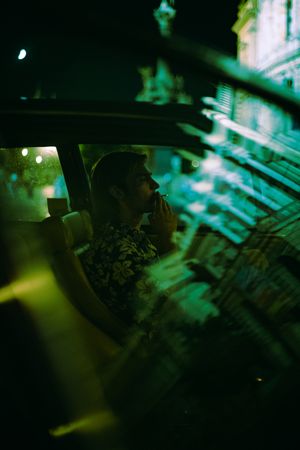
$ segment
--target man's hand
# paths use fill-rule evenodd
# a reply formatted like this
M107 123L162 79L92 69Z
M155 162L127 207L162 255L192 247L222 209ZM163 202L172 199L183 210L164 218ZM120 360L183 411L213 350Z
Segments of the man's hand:
M171 250L175 247L172 241L172 236L173 232L177 230L177 217L172 210L171 206L169 205L159 193L157 193L155 204L153 212L149 217L149 221L153 232L158 235L159 246L161 250L161 254Z

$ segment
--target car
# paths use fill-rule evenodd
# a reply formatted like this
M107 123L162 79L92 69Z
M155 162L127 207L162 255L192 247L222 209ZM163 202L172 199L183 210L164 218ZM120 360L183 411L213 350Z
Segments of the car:
M24 441L34 448L139 448L166 448L169 444L178 449L195 446L201 441L207 450L216 448L225 442L232 446L250 448L264 431L273 446L283 442L286 432L296 436L295 418L299 393L298 371L299 283L299 209L298 150L272 137L266 141L260 133L239 124L226 114L220 100L209 98L198 105L72 101L49 99L22 99L2 101L0 109L1 177L1 264L2 268L1 297L2 410L3 435L15 446ZM98 157L121 146L130 146L149 155L149 161L180 217L180 227L177 235L179 251L168 255L150 269L149 276L159 280L160 295L167 293L177 312L165 307L162 328L146 337L140 329L130 328L112 314L90 286L80 263L80 256L89 246L93 236L89 170ZM247 88L249 92L272 100L292 113L299 110L299 99L245 69L208 59L208 53L173 45L178 41L162 42L163 48L169 55L202 69L207 64L206 70L236 88ZM276 153L282 150L282 159L278 160Z

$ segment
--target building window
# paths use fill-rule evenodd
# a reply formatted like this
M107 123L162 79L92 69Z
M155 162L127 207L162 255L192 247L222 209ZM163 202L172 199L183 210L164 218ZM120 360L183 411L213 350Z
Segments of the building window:
M289 40L291 36L292 15L293 4L293 0L287 0L286 5L286 13L287 11L286 18L286 39Z
M300 131L300 119L297 117L293 116L292 121L292 130L299 131Z
M300 118L293 115L291 119L291 129L296 131L300 131ZM294 88L294 81L292 78L288 78L284 80L284 83L287 88L293 90Z

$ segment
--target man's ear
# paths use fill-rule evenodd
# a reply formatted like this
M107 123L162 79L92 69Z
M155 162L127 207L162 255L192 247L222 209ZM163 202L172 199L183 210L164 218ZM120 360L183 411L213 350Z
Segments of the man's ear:
M114 185L109 188L109 191L113 198L115 198L117 200L122 200L124 196L124 192L120 188L115 185Z

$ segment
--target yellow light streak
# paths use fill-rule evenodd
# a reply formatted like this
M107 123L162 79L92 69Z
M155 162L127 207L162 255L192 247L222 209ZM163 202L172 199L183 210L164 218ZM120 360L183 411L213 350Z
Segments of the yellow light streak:
M7 286L5 286L0 289L0 303L4 303L10 301L14 298L14 295L11 284Z
M109 427L117 423L115 416L109 411L105 411L103 412L91 415L51 429L49 430L49 434L54 437L58 438L75 432L87 432L100 431L105 428Z
M22 277L12 282L8 285L4 286L0 289L0 303L2 303L13 300L15 298L21 298L26 297L34 292L45 289L45 288L49 288L49 283L53 283L53 277L50 271L45 269L43 270L39 270L26 276L27 277Z

